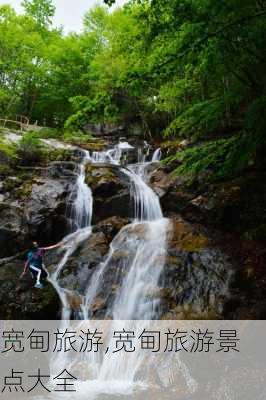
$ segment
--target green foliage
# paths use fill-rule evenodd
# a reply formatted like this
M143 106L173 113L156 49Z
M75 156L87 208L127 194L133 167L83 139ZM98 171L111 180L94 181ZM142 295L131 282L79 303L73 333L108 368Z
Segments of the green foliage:
M177 118L172 121L165 131L165 136L170 136L175 135L187 137L192 135L197 138L209 132L215 131L215 129L219 128L221 121L223 117L224 109L222 102L217 100L212 100L208 101L198 102L189 107L181 114Z
M184 175L188 177L191 183L204 171L207 172L205 178L206 182L229 178L237 172L242 170L248 166L251 159L255 156L254 149L255 146L250 146L247 141L248 135L244 133L225 139L221 139L212 141L196 146L191 147L177 153L176 154L165 159L163 163L173 165L177 160L180 164L173 172L174 175Z
M105 3L110 6L113 6L111 5L115 4L116 0L104 0L104 4Z
M6 141L2 138L0 138L0 153L2 153L4 157L11 160L11 161L15 159L16 155L15 146L10 143Z
M82 33L63 35L62 31L53 29L50 24L54 8L51 0L24 0L25 15L17 15L10 6L0 6L0 115L15 118L17 114L25 115L33 122L37 121L42 125L57 128L52 132L33 134L40 137L63 137L62 128L82 132L86 123L123 122L129 126L136 125L140 126L144 134L161 134L172 140L185 136L193 142L201 141L202 145L188 150L182 156L183 166L178 170L192 175L206 169L217 170L220 177L225 176L258 161L265 146L265 87L266 8L264 1L242 0L222 2L215 0L131 0L122 8L111 11L105 6L96 6L87 12L84 18L84 28ZM80 144L87 137L74 134L72 138L63 139ZM112 5L114 0L101 2Z
M60 139L63 134L63 132L64 131L53 128L43 128L37 131L29 131L33 137L43 139Z
M44 27L51 24L52 23L51 19L54 15L55 11L55 7L53 4L52 0L23 0L22 5L24 8L27 14L34 18L34 19L38 25Z
M92 139L92 138L91 134L78 131L65 130L62 137L65 142L74 144L78 144L78 143L82 144L90 142Z
M35 137L32 133L26 133L16 145L16 154L19 160L22 165L33 165L41 162L45 157L44 145L43 145L39 139Z

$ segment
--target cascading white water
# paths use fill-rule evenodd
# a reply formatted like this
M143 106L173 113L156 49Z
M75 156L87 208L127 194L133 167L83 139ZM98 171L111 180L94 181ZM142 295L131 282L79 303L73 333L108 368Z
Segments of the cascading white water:
M123 169L124 174L126 174L130 178L131 184L131 196L133 197L135 208L135 219L138 221L150 221L159 219L163 218L163 216L158 196L155 193L145 182L145 168L150 163L145 163L129 166L127 170Z
M62 288L59 283L60 274L71 256L80 244L90 236L91 232L91 224L93 204L93 199L91 189L85 182L86 174L85 170L87 162L94 162L96 163L107 162L111 164L118 164L121 158L123 152L134 148L126 142L119 142L119 144L112 149L101 152L94 152L92 158L88 151L82 149L82 160L78 167L77 179L69 198L70 210L70 216L72 229L72 233L63 239L63 249L65 252L62 258L53 272L49 275L49 280L53 285L60 297L62 305L62 319L68 320L71 315L71 308L69 302L69 298L75 294L65 288ZM93 277L93 282L97 280L97 276L100 275L100 268ZM86 315L85 309L83 304L83 313Z
M133 145L132 147L128 142L119 142L115 147L110 149L106 151L96 152L96 151L92 153L92 157L91 158L94 163L109 163L117 165L119 165L124 151L127 151L133 149Z
M91 160L90 155L88 151L84 151L84 155L83 160L79 167L79 171L78 178L76 184L74 188L75 198L74 203L72 207L72 218L75 226L75 230L90 226L91 224L92 213L93 201L91 190L85 181L85 167L87 162Z
M164 264L164 258L166 251L166 234L168 226L168 220L163 218L159 200L157 196L144 180L146 167L151 163L147 162L141 164L131 165L126 169L120 170L130 179L131 185L131 194L133 198L135 206L135 221L131 224L123 228L115 238L111 244L107 260L99 265L88 287L84 303L84 317L88 319L89 313L89 309L102 283L100 278L104 279L104 274L113 261L116 251L121 249L134 254L125 261L126 265L124 268L126 273L121 290L117 297L113 306L109 307L108 312L113 318L122 319L150 319L155 316L154 309L155 311L154 303L148 300L147 295L153 291L156 287ZM135 233L140 229L141 239Z
M150 327L149 320L160 318L160 277L164 267L167 250L168 236L171 231L170 221L163 216L158 197L148 185L149 171L153 168L151 164L160 160L161 154L160 148L150 157L148 144L145 153L138 151L138 163L119 169L129 180L131 187L131 196L134 202L134 209L135 217L132 223L123 227L113 240L107 258L95 268L86 291L81 308L83 318L87 320L93 317L93 303L100 291L106 290L104 285L108 272L120 277L115 289L115 295L110 297L104 317L112 320L108 329L108 335L105 341L106 346L112 349L112 342L110 332L121 331L125 326L137 332ZM111 388L116 399L121 398L128 394L132 394L136 388L143 390L147 384L151 389L151 397L156 383L150 386L150 379L155 372L156 379L162 383L163 389L158 391L160 397L166 388L171 387L171 382L177 381L178 371L183 369L182 373L191 394L195 389L195 384L184 364L180 360L179 353L167 354L163 368L159 364L161 359L150 353L140 352L129 354L125 352L118 358L112 358L102 350L98 353L74 354L74 358L70 361L65 353L54 358L52 367L56 373L58 364L86 372L85 377L81 372L83 379L78 382L81 399L88 400L107 398L110 394ZM101 163L108 163L114 165L121 165L124 152L130 150L131 146L124 142L120 142L115 148L103 152L93 153L92 157L88 152L84 152L84 156L79 168L77 181L71 197L74 231L64 239L64 248L65 252L55 271L51 274L50 279L60 296L63 306L62 319L67 320L71 318L71 309L68 298L74 294L66 288L62 288L59 283L60 275L69 258L75 251L81 242L87 239L91 234L92 194L85 181L85 168L88 161L96 164ZM139 392L137 396L132 398L144 398ZM69 323L62 322L65 328ZM91 321L85 326L90 327ZM110 285L106 289L111 291Z
M170 221L163 217L158 197L148 185L146 181L149 177L147 169L152 162L159 157L157 153L150 162L145 161L148 157L149 147L145 156L139 154L140 163L120 169L129 179L131 186L131 195L134 201L135 218L132 223L122 228L112 242L106 260L99 264L90 280L82 306L83 318L88 320L91 316L91 307L104 281L106 273L113 265L117 265L117 274L121 276L121 285L117 290L115 298L107 307L106 316L113 319L111 332L121 329L121 320L136 320L135 329L148 327L149 320L159 317L159 296L154 295L159 289L159 280L164 266L167 247L168 234L170 230ZM87 353L80 357L78 353L76 358L71 364L83 369L84 364L90 369L90 378L78 383L84 394L83 399L95 398L100 394L109 394L110 387L115 387L114 393L119 396L128 393L137 383L138 387L145 386L145 381L141 382L136 378L139 371L146 363L146 353L139 353L129 355L125 353L116 361L104 354ZM121 144L114 149L92 155L86 154L80 166L75 189L76 196L73 205L73 213L76 230L64 239L64 247L66 251L64 255L50 279L60 296L63 306L62 319L68 319L72 316L69 304L69 291L60 287L59 282L59 277L70 256L74 253L78 245L89 237L91 230L90 224L91 220L92 202L91 192L85 182L85 164L89 160L95 163L107 162L111 164L116 164L120 163L123 151L130 148ZM67 356L62 355L62 359L54 359L55 367L57 362L68 362ZM125 255L121 262L117 262L119 252ZM149 357L149 362L153 363L153 358Z
M152 162L156 162L160 161L162 156L162 152L160 148L159 148L157 149L156 149L152 157Z
M58 281L59 281L60 274L67 262L69 258L75 251L80 243L81 243L89 237L91 233L91 224L93 201L91 189L87 185L85 182L85 167L87 162L90 161L90 153L84 150L82 153L83 157L78 169L78 176L72 192L70 196L71 203L74 195L75 201L71 205L71 222L73 233L67 236L63 240L63 249L65 252L62 258L53 272L49 275L49 280L56 290L61 300L62 306L62 320L68 320L71 316L71 308L69 305L69 298L72 294L72 292L60 286Z
M120 320L139 320L139 327L144 328L149 321L159 316L159 298L153 295L158 289L158 282L164 266L167 247L167 235L169 231L169 221L163 217L158 197L145 181L148 177L146 169L152 162L146 162L145 157L139 153L138 158L141 162L134 165L129 165L121 170L129 179L131 186L131 195L134 201L135 221L121 229L111 243L109 253L105 261L98 266L89 284L83 306L84 319L88 319L90 315L90 308L105 279L105 275L115 263L117 267L117 274L123 276L122 282L113 302L109 304L106 313L107 317L113 319L112 331L120 330ZM143 365L145 355L137 354L129 358L126 354L116 363L104 354L101 363L97 359L96 376L99 385L103 387L110 384L117 386L123 392L124 387L132 387L139 367ZM125 259L120 264L116 262L119 252L126 255ZM89 355L86 360L89 364L94 363L95 359ZM109 345L111 347L111 337Z

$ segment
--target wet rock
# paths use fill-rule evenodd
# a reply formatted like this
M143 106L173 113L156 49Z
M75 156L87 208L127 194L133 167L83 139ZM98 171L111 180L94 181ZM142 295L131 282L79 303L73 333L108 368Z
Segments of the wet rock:
M105 307L106 309L106 301L105 299L98 296L98 297L95 298L91 306L91 311L94 313L104 309Z
M167 193L173 183L173 179L170 178L169 174L168 174L162 169L157 169L151 174L150 178L150 182L151 186L156 193L157 193L159 197L161 197Z
M83 303L83 298L78 293L74 292L67 292L66 294L68 303L70 308L75 311L80 311L82 303Z
M126 218L131 216L129 187L128 180L119 170L116 166L104 165L96 165L88 164L86 167L86 182L90 187L92 189L94 201L93 206L93 224L96 224L100 221L115 216Z
M43 242L44 240L55 241L60 240L66 233L68 229L68 222L66 216L66 199L69 195L71 188L67 182L63 180L41 179L33 185L31 194L25 205L25 217L28 228L31 233L31 236L35 237Z
M191 221L202 222L207 225L214 225L230 231L231 226L237 227L241 221L241 207L240 203L241 195L241 190L239 186L235 185L228 185L228 187L223 186L215 188L210 187L206 193L206 191L191 199L183 210L183 216Z
M92 275L95 269L103 260L109 249L109 239L101 232L97 232L91 234L87 240L80 244L80 245L69 259L62 272L61 271L60 286L65 287L71 290L74 290L81 294L83 294ZM57 266L53 264L50 268L53 269Z
M118 136L118 137L125 132L125 126L120 124L110 123L101 123L97 124L91 123L87 123L84 127L83 129L88 132L93 134L95 136Z
M183 211L188 207L189 203L195 196L195 194L188 191L184 183L183 179L177 177L175 180L162 195L160 200L163 211L166 215L170 213L181 214L183 215Z
M226 256L218 249L214 246L208 236L197 226L184 221L181 217L177 217L172 220L172 232L169 238L169 242L164 271L164 275L161 280L161 285L166 289L161 298L162 318L183 319L212 318L221 318L225 304L228 300L229 296L229 287L232 276L232 268Z
M19 207L11 205L7 203L1 203L0 206L0 259L11 255L23 249L23 246L25 246L27 234L27 230L25 226L24 216L23 209Z
M24 262L18 259L14 259L13 261L10 261L5 264L0 265L0 301L1 305L0 310L0 319L57 319L60 308L60 301L54 288L46 281L43 290L33 288L35 282L28 271L23 279L19 279L20 275L23 270Z
M60 286L76 291L76 293L83 294L92 275L95 271L95 269L106 257L109 250L109 246L115 235L119 232L122 227L128 223L128 220L117 217L113 217L101 222L93 227L91 235L83 242L79 246L70 258L61 273L60 282ZM62 256L58 253L54 253L48 262L50 270L54 269Z
M75 171L77 166L76 162L72 161L64 161L66 162L59 161L61 162L55 162L49 164L48 171L50 177L53 178L61 179L62 177L67 178L71 178L74 182L76 178L76 173Z
M110 240L112 240L118 233L122 228L124 226L128 224L129 223L129 219L120 217L118 216L114 216L102 221L93 227L93 232L103 232L106 237Z
M176 217L171 220L171 241L169 246L180 250L188 252L192 252L199 251L205 249L210 245L210 241L208 237L204 234L199 226L195 226L185 221L180 217Z
M108 198L104 199L97 197L94 200L94 211L92 223L95 224L102 220L104 220L110 217L117 216L124 218L133 218L133 204L131 204L131 200L130 195L128 190L122 190L117 194Z
M91 164L87 164L86 169L86 182L93 192L95 196L105 197L109 197L116 194L121 190L126 187L125 183L117 176L115 168L109 165L105 166L99 166Z

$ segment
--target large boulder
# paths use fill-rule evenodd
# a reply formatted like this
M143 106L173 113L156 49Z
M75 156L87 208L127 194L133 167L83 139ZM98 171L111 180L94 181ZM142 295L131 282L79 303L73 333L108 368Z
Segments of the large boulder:
M29 198L25 205L25 218L28 229L31 234L31 236L36 238L43 242L48 241L56 241L61 239L68 231L68 221L66 217L66 200L70 193L72 186L65 180L56 180L48 178L40 178L37 183L34 184Z
M116 168L108 164L104 165L94 165L89 163L86 167L86 182L90 187L95 195L103 198L118 194L117 193L125 187L125 184L116 173Z
M151 186L155 192L156 192L159 197L163 197L170 189L173 185L173 179L165 172L163 168L158 168L154 171L153 171L150 177L150 182Z
M84 296L88 283L99 264L104 261L108 253L110 244L113 239L120 229L128 223L127 219L116 217L112 217L99 223L93 227L92 232L87 239L80 243L72 255L68 259L59 277L59 283L61 287L64 287L75 292L79 296ZM49 262L49 269L54 270L60 258L53 253L53 258Z
M86 182L93 192L93 224L97 224L98 222L114 216L125 218L132 217L132 214L130 206L130 194L128 178L122 174L117 166L108 165L99 165L87 164L86 169Z
M227 257L218 249L214 245L208 236L200 226L191 224L185 221L180 217L175 217L171 220L172 224L172 229L170 233L170 237L164 271L161 281L161 285L158 289L157 294L162 300L162 306L163 318L177 319L221 318L223 314L224 306L229 297L229 288L232 275L232 269Z
M75 167L77 166L72 162L56 162L51 164L46 168L40 167L18 169L17 176L9 175L0 184L0 258L11 256L25 249L29 246L30 241L34 238L45 244L59 240L65 235L68 229L68 221L66 217L66 204L76 178Z
M89 133L91 134L91 133L95 136L119 136L123 133L125 132L125 126L121 124L109 123L99 123L97 124L88 122L84 127L83 129Z

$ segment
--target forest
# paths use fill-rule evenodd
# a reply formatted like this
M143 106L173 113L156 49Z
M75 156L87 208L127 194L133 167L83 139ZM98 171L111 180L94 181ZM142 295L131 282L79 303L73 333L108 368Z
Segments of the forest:
M25 116L33 123L57 129L58 135L64 130L83 132L85 124L108 123L129 125L138 123L145 137L159 137L161 141L172 141L171 151L165 162L177 166L176 172L188 174L191 178L203 170L211 171L212 179L222 179L238 173L255 164L260 166L264 159L265 141L265 107L266 103L265 48L266 5L264 0L235 0L231 1L205 0L131 0L123 7L110 12L107 5L101 4L88 11L84 17L83 32L65 34L62 29L54 29L51 22L56 8L51 0L23 0L24 13L20 16L8 5L0 6L0 118L15 119L17 114ZM178 143L185 139L198 145L176 154ZM104 1L111 6L114 1Z

